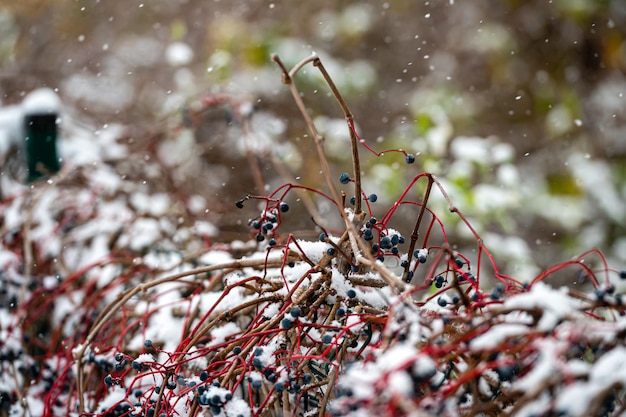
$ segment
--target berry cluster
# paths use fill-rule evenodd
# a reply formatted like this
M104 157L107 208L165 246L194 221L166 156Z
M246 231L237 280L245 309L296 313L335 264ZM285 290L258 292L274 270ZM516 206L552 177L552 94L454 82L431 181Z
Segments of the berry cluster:
M377 241L371 245L371 254L376 257L379 261L384 262L385 256L389 256L400 257L400 252L399 245L405 244L405 239L401 234L394 230L385 228L382 224L378 223L376 217L371 217L364 225L361 231L361 237L368 242L374 241L376 237L378 237Z
M257 242L262 242L268 239L268 245L273 247L277 243L275 238L276 231L281 221L280 215L289 211L290 208L288 204L284 202L279 202L276 206L263 211L259 217L250 221L253 234Z

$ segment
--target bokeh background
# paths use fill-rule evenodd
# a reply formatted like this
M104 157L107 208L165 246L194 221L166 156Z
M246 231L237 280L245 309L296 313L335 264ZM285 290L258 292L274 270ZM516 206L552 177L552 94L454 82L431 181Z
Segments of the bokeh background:
M191 212L216 224L223 240L248 238L246 217L254 214L234 210L233 203L244 195L270 191L289 178L304 185L324 188L310 138L270 55L276 52L290 65L314 52L320 55L351 108L361 136L375 149L403 148L417 155L416 165L405 165L399 153L376 158L362 152L366 191L379 194L374 210L380 216L416 174L425 170L438 174L455 205L469 218L506 272L526 280L539 270L598 246L617 268L626 263L626 3L620 0L330 1L301 2L218 0L155 1L1 0L0 5L0 96L3 105L18 104L26 93L41 86L53 87L65 104L62 143L67 161L82 159L63 142L82 136L84 145L108 135L133 148L136 159L116 164L118 174L178 195L192 206ZM350 155L344 117L316 71L310 67L297 78L304 99L326 141L334 173L350 170ZM446 223L452 241L472 246L472 237L456 217L446 213L444 199L434 196L432 205ZM295 195L292 206L303 214L293 227L304 232L315 227ZM140 166L156 162L167 169L152 178L141 178ZM398 213L399 229L412 222L416 213ZM20 175L6 160L2 175ZM322 214L332 209L317 201ZM262 180L249 169L257 164ZM419 199L419 186L410 196Z

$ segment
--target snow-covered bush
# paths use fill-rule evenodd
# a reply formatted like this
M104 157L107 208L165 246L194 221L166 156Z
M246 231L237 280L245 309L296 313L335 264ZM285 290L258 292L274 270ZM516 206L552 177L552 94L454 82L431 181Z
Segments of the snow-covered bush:
M414 155L398 148L376 153L358 134L350 111L318 57L312 55L289 70L275 57L313 139L326 187L320 190L289 182L266 195L246 195L231 204L244 217L250 217L250 242L214 243L215 227L192 217L197 199L181 200L174 191L153 186L145 178L161 178L166 167L156 162L138 164L132 176L120 176L113 167L137 159L130 148L103 140L110 157L67 165L58 175L29 187L15 187L1 200L2 230L0 307L0 410L5 415L193 416L332 415L340 416L621 415L626 409L626 364L624 305L615 285L626 273L610 267L601 252L592 249L575 258L559 263L525 282L503 274L483 239L446 192L445 182L432 173L417 171ZM352 173L331 173L323 141L299 94L294 77L308 63L319 69L345 115L353 166ZM401 156L412 178L386 209L378 210L378 194L362 185L359 151L360 145L383 159ZM459 251L445 221L452 216L476 242L470 250ZM285 228L290 217L311 217L317 228L314 240ZM550 286L551 278L565 273L590 283L588 292ZM404 230L394 229L394 218L401 211L413 214L414 226ZM333 218L316 212L319 201L333 208ZM437 193L449 213L429 204Z

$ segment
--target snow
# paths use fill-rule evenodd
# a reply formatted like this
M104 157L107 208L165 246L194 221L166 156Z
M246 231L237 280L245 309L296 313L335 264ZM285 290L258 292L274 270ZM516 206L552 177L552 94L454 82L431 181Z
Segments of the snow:
M145 354L141 354L133 360L141 364L148 363L148 364L157 362L157 361L151 354L143 353ZM143 345L143 340L142 342L142 347Z
M209 346L219 345L225 341L230 337L241 332L241 329L234 323L230 322L221 326L217 326L212 328L210 334L212 338L211 343L210 341Z
M472 339L470 343L470 349L474 351L479 351L492 349L497 350L499 344L514 336L523 336L528 330L528 326L521 324L505 323L491 328L486 332Z
M588 381L582 382L578 381L566 387L557 400L556 406L559 411L564 412L569 416L575 417L588 415L593 398L597 395L610 392L611 388L617 385L626 386L626 348L623 346L618 346L600 358L590 371Z
M170 198L167 194L163 193L149 195L142 193L133 193L130 198L130 203L138 214L147 214L151 216L157 217L165 215L171 204Z
M504 308L525 310L540 309L542 315L537 327L541 331L552 331L561 319L567 318L583 320L583 316L578 310L585 305L580 301L568 296L568 289L564 287L559 289L555 289L542 282L538 282L527 292L517 295L506 300L503 305Z
M316 263L320 261L324 255L329 245L326 243L318 241L312 241L296 240L296 243L290 243L289 249L297 252L301 252L313 262Z
M109 394L96 406L96 410L100 411L101 410L106 410L113 407L119 403L125 402L126 397L127 393L125 389L119 386L115 385L109 390Z
M57 114L61 111L62 107L61 101L57 94L52 90L48 88L40 88L29 93L24 99L21 106L25 115L44 114Z
M0 155L5 155L11 146L21 146L23 139L23 109L19 106L8 106L0 108Z

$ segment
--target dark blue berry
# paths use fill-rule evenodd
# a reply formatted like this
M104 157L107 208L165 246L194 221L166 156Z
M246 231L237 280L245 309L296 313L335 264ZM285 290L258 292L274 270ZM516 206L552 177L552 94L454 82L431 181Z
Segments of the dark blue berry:
M438 303L441 307L445 307L448 303L444 298L440 297L439 297L437 301Z
M461 258L456 258L455 261L456 265L460 268L464 265L464 260Z
M274 388L277 393L282 393L284 390L284 383L282 382L277 382L274 384Z
M233 348L233 353L237 355L241 353L242 350L240 346L237 346Z
M260 234L257 234L255 237L258 242L262 242L265 238L264 235Z
M347 184L349 183L351 178L349 174L347 173L342 173L339 180L341 184Z
M229 401L232 400L233 396L233 394L229 392L225 394L225 401Z
M355 205L356 203L356 197L354 196L353 195L350 199L350 203L351 205Z
M117 353L115 356L115 360L118 362L121 362L122 361L124 357L121 353Z
M375 203L376 202L378 198L376 194L371 194L369 197L369 201L373 203Z
M391 242L394 246L398 244L399 242L399 236L396 234L395 234L391 236Z
M402 244L405 243L405 238L403 236L399 236L398 240L398 244Z
M400 265L402 268L406 268L408 265L408 261L406 260L402 260L404 261L401 261Z
M325 233L321 233L319 237L319 239L321 242L325 242L326 238L327 240L327 235Z
M136 361L133 361L131 365L133 369L138 370L140 370L141 366L140 362L139 362L135 360Z
M240 209L244 207L244 200L240 200L236 202L236 207Z
M621 270L619 273L620 280L621 279L626 280L626 270Z
M330 344L332 342L333 338L330 334L325 334L322 338L322 342L325 344Z
M347 296L350 298L355 298L356 296L357 295L355 290L353 289L349 289L347 292Z
M269 240L268 245L271 246L275 246L277 244L276 240L272 238L272 239Z
M264 375L267 380L272 383L276 382L278 377L277 376L272 370L266 370L268 371L264 372Z
M304 384L309 384L312 380L312 375L308 373L305 373L303 376L303 380Z
M258 357L254 357L253 360L253 366L258 369L262 369L263 368L263 364L260 358Z
M261 356L263 353L263 348L261 347L257 347L254 352L254 355L257 356Z
M409 164L413 164L415 161L415 156L412 154L407 154L405 158L406 163Z
M368 221L369 224L372 225L376 224L377 223L377 219L375 217L371 217Z
M343 317L345 314L345 310L342 308L338 308L336 313L338 317Z
M144 342L144 347L147 348L151 348L152 346L152 341L148 339L147 338Z
M326 252L328 254L326 255L333 256L335 253L335 249L331 247L332 248L328 248Z
M370 229L366 229L363 236L364 240L369 241L371 241L373 238L373 234L371 230Z
M199 376L200 381L204 382L205 381L208 379L209 375L207 371L202 371Z
M399 249L397 247L393 247L391 250L391 253L395 255L397 255L399 253Z
M259 230L261 227L261 223L258 221L256 220L252 222L252 225L253 229Z
M198 398L198 404L205 407L209 405L209 399L208 397L201 394L200 395ZM200 388L205 388L203 387L202 387Z
M502 292L497 289L498 288L494 288L491 293L490 296L491 299L494 300L499 300L502 294L500 293Z
M598 288L597 287L594 291L594 293L598 301L603 301L605 297L605 293L602 289Z
M280 203L279 207L280 211L284 213L288 211L289 211L290 206L286 203Z
M506 381L511 380L519 371L519 369L517 365L507 365L496 368L495 371L500 378L501 380Z
M298 306L293 306L290 311L291 316L292 316L296 318L300 317L301 313L301 308Z
M108 375L104 378L104 382L107 387L111 387L113 384L113 380L111 376L112 375Z
M257 379L252 381L252 388L257 390L261 388L262 384L261 380Z
M392 246L391 240L388 236L384 236L380 241L380 248L383 249L390 249Z
M287 329L291 328L293 321L287 318L283 318L281 322L281 328L286 329Z

